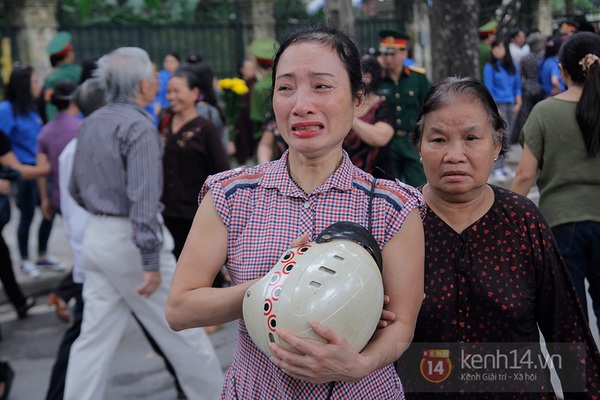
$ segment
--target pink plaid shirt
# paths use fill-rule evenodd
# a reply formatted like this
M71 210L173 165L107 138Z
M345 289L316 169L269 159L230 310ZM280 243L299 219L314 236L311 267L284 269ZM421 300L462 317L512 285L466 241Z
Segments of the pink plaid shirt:
M264 276L277 262L292 241L305 233L309 233L310 242L324 229L336 221L350 221L368 227L368 208L373 177L353 165L345 152L342 164L323 185L313 191L307 199L290 179L286 168L287 152L279 160L251 168L238 168L209 177L201 191L202 198L210 188L218 212L228 231L227 267L233 285ZM315 385L289 377L280 370L254 345L245 328L244 323L240 320L233 362L228 371L222 394L223 399L392 399L404 399L402 386L392 364L374 372L356 383L336 382L331 397L327 397L332 384ZM372 220L372 233L381 248L397 233L409 212L418 207L423 217L425 203L419 191L399 182L378 179L373 199Z

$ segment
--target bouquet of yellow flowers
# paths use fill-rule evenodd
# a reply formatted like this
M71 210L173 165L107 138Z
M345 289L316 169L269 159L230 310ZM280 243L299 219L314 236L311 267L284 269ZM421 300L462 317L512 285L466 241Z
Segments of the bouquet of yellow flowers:
M249 90L244 80L239 78L226 78L218 81L218 87L220 91L224 107L224 112L227 125L232 126L235 124L241 105L241 101L240 97L248 92Z

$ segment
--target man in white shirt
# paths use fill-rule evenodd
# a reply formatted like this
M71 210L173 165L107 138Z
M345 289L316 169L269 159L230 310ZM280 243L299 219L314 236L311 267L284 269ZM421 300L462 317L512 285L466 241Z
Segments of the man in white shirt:
M526 44L526 39L525 32L521 29L517 27L511 30L509 36L510 37L509 50L514 63L519 67L521 59L530 53L530 49L528 44Z

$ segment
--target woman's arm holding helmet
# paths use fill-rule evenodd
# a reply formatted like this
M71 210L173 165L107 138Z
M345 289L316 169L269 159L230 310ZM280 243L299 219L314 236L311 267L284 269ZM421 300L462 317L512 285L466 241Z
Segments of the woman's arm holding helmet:
M383 248L383 274L384 290L390 300L386 308L395 314L395 319L384 329L376 330L371 340L360 353L356 352L342 336L322 324L310 323L314 331L329 342L325 345L312 344L286 331L277 331L278 336L299 351L302 355L289 352L273 342L270 346L274 354L272 361L290 376L317 384L334 381L344 381L355 382L374 371L392 363L400 357L409 345L413 337L416 320L423 299L424 259L424 237L421 218L417 209L409 214L400 230Z
M177 264L168 296L166 310L166 318L171 328L177 331L190 328L221 324L242 317L242 308L243 296L248 288L255 281L250 281L227 288L213 288L212 283L215 277L226 261L228 233L215 207L211 193L209 191L199 206L187 239Z

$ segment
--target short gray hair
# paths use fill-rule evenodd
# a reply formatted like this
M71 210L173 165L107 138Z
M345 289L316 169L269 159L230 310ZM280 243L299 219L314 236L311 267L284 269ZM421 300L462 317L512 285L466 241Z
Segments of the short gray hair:
M107 100L123 99L132 100L138 96L139 92L139 83L143 80L150 80L155 79L154 71L154 67L146 51L140 48L134 47L121 47L102 57L98 62L97 76L105 90Z
M106 104L105 93L98 77L94 77L86 80L76 89L73 100L85 118L86 117L99 108Z
M419 114L410 134L410 140L414 147L419 151L423 134L425 116L429 113L440 109L456 100L457 98L465 96L479 103L485 109L491 128L491 134L495 143L501 146L500 156L507 152L507 142L506 123L500 114L497 106L491 94L481 81L471 78L448 77L437 83L432 86L426 95L421 107ZM502 137L498 134L498 130L502 132Z

